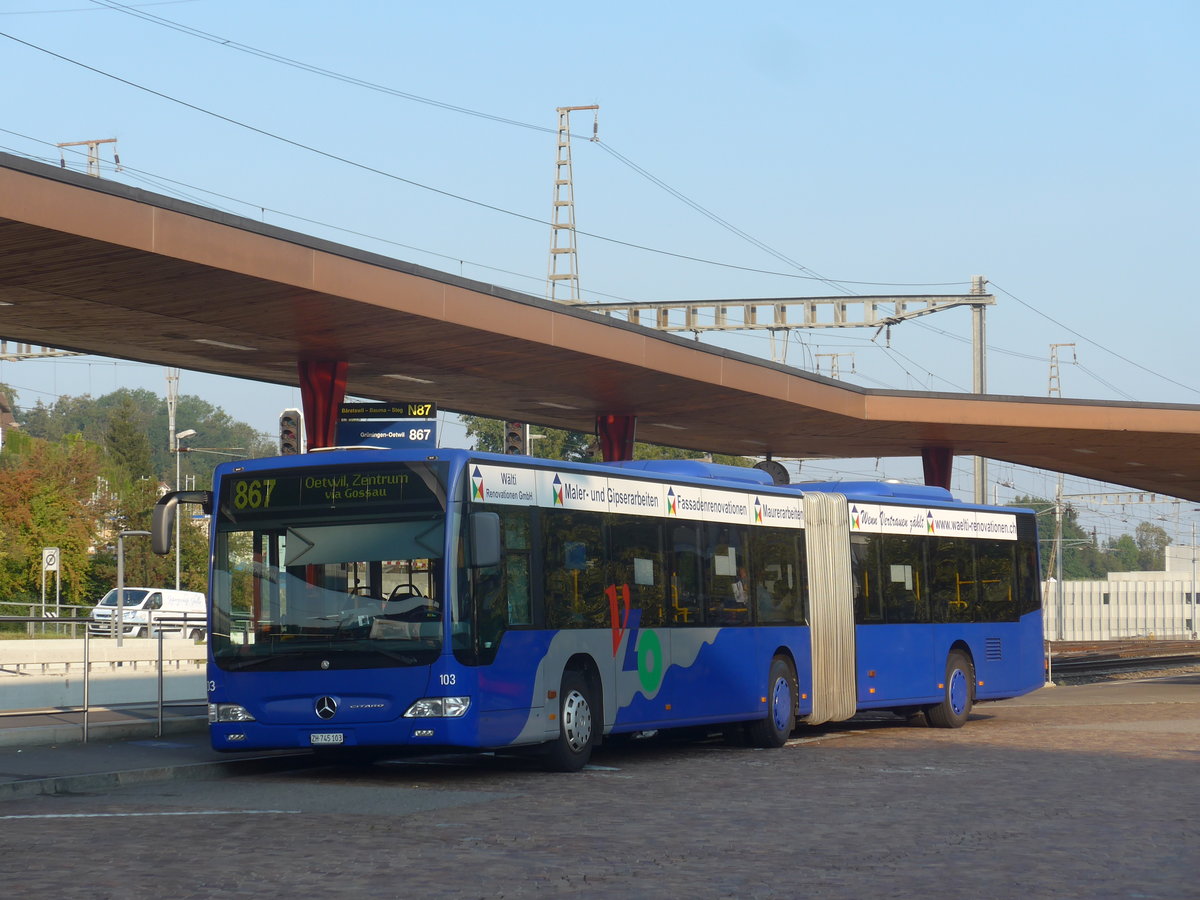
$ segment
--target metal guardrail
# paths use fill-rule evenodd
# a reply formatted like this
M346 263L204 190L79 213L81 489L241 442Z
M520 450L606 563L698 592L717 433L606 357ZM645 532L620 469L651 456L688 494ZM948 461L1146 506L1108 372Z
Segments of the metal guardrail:
M145 628L146 636L153 636L160 628L172 632L186 633L190 625L206 633L207 617L206 613L159 613L147 610L147 621L125 620L125 632L118 636L116 615L98 619L93 616L94 607L88 606L80 609L86 610L86 614L64 616L48 611L40 616L32 612L25 616L0 616L0 623L27 622L27 636L32 639L38 637L37 623L41 624L40 633L44 635L51 630L63 635L68 629L72 638L77 637L77 629L83 626L91 633L98 636L105 634L112 637L136 637L126 632L133 626L139 631ZM35 607L41 604L24 604L13 603L5 605Z
M91 642L95 639L111 639L106 636L92 635L86 627L83 631L83 652L82 656L83 676L83 701L80 707L64 707L61 711L82 713L82 742L87 743L89 736L90 693L91 659ZM163 650L164 630L160 626L155 633L156 645L157 695L156 699L157 719L157 737L162 737L164 725L164 709L168 706L193 706L206 701L177 701L168 705L164 700L164 654ZM36 625L64 625L64 620L54 616L0 616L0 622L18 622L25 623L32 627ZM84 618L74 620L79 624L84 624L91 620ZM184 615L185 624L188 616Z
M143 636L137 633L144 628L146 632L144 636L151 637L165 631L186 634L190 625L206 633L207 617L205 613L157 613L148 610L146 622L127 618L120 629L115 615L105 618L89 617L82 621L87 621L87 630L94 635L106 635L116 638L118 630L122 632L121 636L132 638ZM131 628L135 630L134 634L127 633Z

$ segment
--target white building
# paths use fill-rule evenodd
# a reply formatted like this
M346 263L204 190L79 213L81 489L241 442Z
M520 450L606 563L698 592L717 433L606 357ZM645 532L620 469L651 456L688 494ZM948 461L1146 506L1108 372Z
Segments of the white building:
M1110 573L1104 581L1065 581L1060 585L1052 579L1043 585L1046 639L1053 641L1097 641L1148 638L1167 640L1197 639L1197 547L1184 545L1166 547L1166 571Z

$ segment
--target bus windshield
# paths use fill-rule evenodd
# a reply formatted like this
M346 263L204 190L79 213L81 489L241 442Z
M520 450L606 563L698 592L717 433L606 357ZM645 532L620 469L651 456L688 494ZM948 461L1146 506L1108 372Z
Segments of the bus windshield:
M405 463L398 464L248 472L225 476L218 490L213 588L212 651L216 664L225 669L359 668L426 665L439 655L443 642L442 605L445 594L442 571L445 537L445 468L443 464Z

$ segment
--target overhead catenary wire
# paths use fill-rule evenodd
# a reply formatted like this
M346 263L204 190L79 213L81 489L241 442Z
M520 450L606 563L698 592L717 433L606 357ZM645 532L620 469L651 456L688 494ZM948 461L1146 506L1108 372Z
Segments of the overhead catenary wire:
M469 116L552 135L557 133L555 129L423 96L329 69L259 48L151 14L114 0L90 0L98 6L126 14L220 46L313 74L402 99ZM788 257L714 213L654 175L607 143L593 138L581 144L598 146L627 167L694 210L770 255L805 273L808 277L849 293L842 285L929 287L966 285L964 281L938 282L876 282L829 278ZM580 231L576 232L591 237L599 236ZM773 273L782 276L788 273Z
M1014 300L1026 308L1074 336L1126 363L1146 373L1160 378L1176 386L1193 393L1200 394L1200 388L1196 388L1157 372L1090 338L1078 331L1048 315L1006 289L990 281L992 287Z
M793 273L783 272L771 272L766 270L721 263L711 260L680 254L671 253L670 251L663 251L641 245L616 240L600 235L592 234L585 232L580 233L602 240L608 240L622 245L649 252L656 253L661 253L683 259L714 265L720 265L732 268L780 277L807 277L827 283L840 285L851 284L889 284L878 282L863 282L840 279L831 279L813 272L802 264L790 259L783 255L774 253L767 245L761 243L757 245L766 252L770 252L782 261L799 268L804 271L808 275L797 275ZM506 124L529 128L548 133L553 131L542 126L532 125L528 123L523 123L516 120L481 112L477 110L471 110L465 107L459 107L452 104L448 104L404 92L398 91L369 83L364 82L359 86L365 86L383 90L401 97L414 100L443 108L451 111L464 113L477 116ZM606 145L603 149L613 154L615 158L623 161L630 165L630 167L672 194L698 211L707 216L719 224L729 228L735 233L739 233L738 229L719 217L710 213L701 206L693 202L683 194L674 190L631 161L628 160L612 148ZM527 216L484 203L480 203L469 198L447 192L440 191L436 188L432 188L427 185L422 184L373 168L366 165L366 169L377 172L388 177L393 177L410 184L414 184L419 187L441 193L469 203L473 203L487 208L524 218L530 221L545 224L544 220L534 217ZM303 68L326 77L337 77L350 83L357 83L361 81L348 76L343 76L339 73L335 73L329 70L323 70L318 67L311 67L307 64L303 63L273 54L269 54L264 51L258 51L257 48L251 48L246 45L246 52L254 51L256 55L279 61L284 61L288 64L294 64L301 68ZM227 118L215 113L218 117L252 129L262 134L292 143L295 146L311 150L352 165L361 165L333 154L327 154L317 148L313 148L300 142L290 141L287 139L263 130ZM100 6L122 12L137 12L132 10L127 5L111 2L111 0L94 0ZM140 89L147 90L159 96L173 101L182 103L192 108L213 115L210 111L201 109L195 106L160 93L118 78L117 79ZM1016 356L1025 358L1034 359L1041 358L1030 355L993 346L988 349L994 352L1005 353ZM1121 394L1129 399L1133 399L1126 394L1089 371L1088 374L1114 392ZM917 323L923 327L929 328L932 331L936 332L955 340L965 341L966 340L943 330L934 328L923 323ZM516 277L523 278L536 278L536 276L528 276L508 270L498 269L494 269ZM1119 356L1119 354L1115 354L1120 358L1138 367L1151 374L1157 374L1147 367L1138 364ZM222 42L229 43L224 39L218 38L214 35L207 35L204 39L216 42ZM1171 382L1194 392L1195 389L1177 382L1173 381ZM755 239L741 231L740 235L753 242ZM906 368L901 367L910 378L916 378ZM600 296L612 296L603 294L600 292L590 291L588 292ZM434 251L427 251L420 248L411 248L421 252L434 253ZM436 254L448 259L456 259L456 257L440 254ZM96 71L109 77L115 77L99 70L92 69L92 71ZM327 227L337 228L326 223L317 223ZM305 219L297 216L296 219L304 221L315 221ZM367 235L362 235L377 240L385 240ZM351 231L346 229L347 233L362 234L360 233ZM960 284L963 282L949 282L946 284ZM928 374L932 377L939 377L930 372ZM409 246L411 245L396 244L399 246ZM910 358L905 357L909 362L913 362ZM151 17L155 19L159 19L162 17ZM169 20L161 20L165 23ZM241 49L240 46L234 49ZM68 59L69 62L76 62ZM65 59L65 57L58 57ZM85 66L85 68L92 68ZM952 383L947 381L948 384Z
M276 133L165 93L58 53L5 32L0 32L1 37L106 78L267 138L348 166L442 196L541 226L550 227L552 223L545 219L511 210L411 179L318 147ZM785 278L824 281L829 279L812 275L768 270L755 267L723 262L653 247L577 229L577 234L615 245L687 261L733 270Z
M440 252L327 222L252 201L243 199L144 170L124 163L121 172L134 180L153 185L170 195L236 215L234 209L209 201L201 200L194 192L217 198L257 211L293 220L348 235L428 255L437 258L533 281L542 281L544 277L514 271ZM49 146L56 146L52 142L0 127L0 132ZM11 147L0 146L0 149L50 164L55 161L50 157L38 157ZM632 298L591 289L590 294L625 302L637 302ZM111 164L102 161L102 167L109 171ZM82 157L82 151L69 151Z
M155 175L127 164L121 168L132 178L156 186L163 184L174 185L176 195L200 203L199 197L177 188L185 188L252 208L359 237L461 263L461 258L351 229L259 204L162 176ZM893 347L882 347L872 340L848 335L841 338L847 342L857 342L877 348L886 355L897 355L924 372L932 380L940 380L957 390L965 392L965 388L929 370ZM541 277L470 261L472 266L532 281L540 281ZM51 147L57 147L55 143L1 127L0 132L6 133ZM1113 391L1130 400L1134 398L1080 365L1082 370ZM967 339L936 327L924 326L937 333L963 343L970 343ZM993 351L1030 359L1041 359L1035 356L992 346ZM588 294L631 302L635 302L629 298L589 289ZM856 373L859 378L885 388L893 386L862 373ZM912 371L892 360L912 383L921 381ZM765 341L769 338L748 334L744 339ZM49 164L54 160L47 156L38 159ZM67 149L82 158L83 152ZM233 210L216 206L227 212ZM107 168L112 164L102 163ZM15 152L15 148L5 148ZM207 205L214 206L210 200Z

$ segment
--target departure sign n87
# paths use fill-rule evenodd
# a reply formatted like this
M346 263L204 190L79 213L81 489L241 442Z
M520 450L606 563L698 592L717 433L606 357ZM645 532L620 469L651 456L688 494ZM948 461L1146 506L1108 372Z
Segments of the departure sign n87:
M339 421L392 421L410 419L435 420L437 415L437 405L428 401L405 401L401 402L367 403L342 403L339 408Z
M340 405L336 439L339 446L379 446L391 448L435 447L437 442L436 429L437 404L427 401L406 401L402 402L384 402L344 403Z

